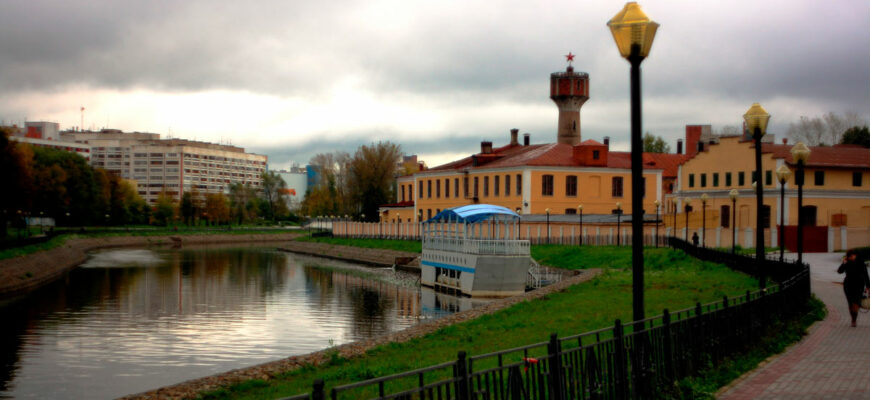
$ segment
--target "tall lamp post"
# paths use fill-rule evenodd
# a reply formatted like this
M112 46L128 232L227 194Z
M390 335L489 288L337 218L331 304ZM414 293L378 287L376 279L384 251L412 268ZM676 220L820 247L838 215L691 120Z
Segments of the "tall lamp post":
M550 208L546 208L545 210L546 214L546 236L547 236L546 240L546 244L550 244L550 225L549 227L550 221L550 212L551 212Z
M784 257L784 228L785 224L784 217L784 201L785 195L784 191L786 182L791 177L791 171L786 165L782 165L777 169L776 173L781 186L780 209L780 217L779 240L780 254L779 261L783 263Z
M617 246L621 246L621 221L622 209L621 202L617 202L616 204L617 224Z
M583 241L583 205L581 204L576 208L578 209L579 219L579 245L581 245L582 247Z
M701 247L705 247L706 222L706 206L709 196L704 192L700 197L702 204L702 224Z
M688 239L689 225L689 214L692 209L690 204L690 200L687 198L685 201L684 209L685 211L685 230L684 239L687 243L689 239L689 237Z
M736 201L739 196L739 192L736 188L732 188L729 193L729 196L732 202L732 246L731 253L735 255L736 249L736 233L737 229L736 222Z
M803 209L802 189L805 179L805 166L810 154L810 150L803 142L799 142L790 150L794 161L797 165L797 169L795 177L795 182L798 187L798 216L797 241L798 263L802 263L803 243L803 224L804 226Z
M660 200L655 200L654 204L655 204L656 213L654 241L656 247L658 247L659 235L659 212L661 204Z
M519 241L521 238L521 214L521 208L519 207L518 206L515 210L515 211L519 216L520 214L520 218L518 218L517 233L516 237Z
M631 148L632 192L632 234L633 316L635 321L644 320L644 307L643 288L644 284L643 267L643 195L642 156L643 148L641 133L641 95L640 64L649 54L656 31L659 25L651 20L635 2L628 2L607 24L610 29L622 57L626 58L630 63L631 101Z
M747 129L752 133L755 147L755 181L758 182L756 189L756 259L759 265L764 256L764 242L763 219L762 211L763 209L763 185L761 180L762 176L761 145L761 139L765 135L770 116L759 103L754 103L747 112L743 116ZM766 286L763 270L760 266L758 269L759 277L759 284L762 289Z

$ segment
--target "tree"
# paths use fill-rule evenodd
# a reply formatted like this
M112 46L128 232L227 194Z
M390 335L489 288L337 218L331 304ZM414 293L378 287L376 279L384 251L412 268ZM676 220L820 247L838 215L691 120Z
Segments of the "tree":
M160 225L168 225L175 215L175 204L171 196L169 196L165 191L160 193L156 202L152 215L154 223Z
M280 175L272 171L264 171L261 176L263 183L263 188L262 192L264 211L264 216L274 222L277 217L286 215L287 211L287 196L286 183Z
M393 181L398 171L398 163L401 157L401 149L399 145L387 141L369 145L364 145L358 148L349 164L348 185L352 192L353 203L359 207L339 214L356 214L377 215L379 205L390 202L393 198Z
M870 148L870 130L868 130L868 126L864 125L863 127L854 126L845 131L842 138L841 143L844 144L849 144L860 145L867 148Z
M860 126L868 124L856 112L847 112L842 115L837 114L833 112L829 112L819 117L813 117L801 116L797 123L791 123L787 131L787 135L796 141L802 141L811 146L826 145L830 145L840 143L843 135L849 127Z
M230 222L230 208L229 201L223 193L211 193L206 196L204 210L206 219L212 224L222 224Z
M642 138L643 142L643 146L644 152L655 153L669 153L671 150L669 145L665 141L662 137L653 135L648 132L646 132Z
M17 210L28 209L31 192L33 154L29 150L29 146L22 146L9 139L10 131L6 128L0 126L0 184L3 188L3 193L0 197L0 238L5 238L7 234L6 227L9 221L12 220Z
M239 224L255 219L257 216L257 194L255 189L248 184L234 183L229 185L231 217Z
M194 221L201 208L201 194L197 191L195 187L191 187L191 189L183 193L179 207L181 217L185 224L191 225Z

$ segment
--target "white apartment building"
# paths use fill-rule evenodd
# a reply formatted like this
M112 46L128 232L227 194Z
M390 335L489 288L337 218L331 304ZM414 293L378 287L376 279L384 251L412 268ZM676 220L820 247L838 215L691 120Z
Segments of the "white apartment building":
M12 133L10 139L18 142L27 143L36 147L48 147L77 153L87 160L90 160L90 145L81 143L72 143L62 141L59 134L59 124L55 122L38 121L34 122L28 121L23 128L14 125L10 126Z
M98 132L84 131L65 131L60 134L63 141L90 145L90 163L93 167L102 168L123 178L135 181L140 195L152 205L163 191L179 201L185 191L195 190L201 194L216 193L228 193L230 183L249 184L258 189L262 184L261 174L266 170L267 156L245 152L242 147L201 142L182 139L160 139L160 134L135 132L125 133L118 130L105 129Z

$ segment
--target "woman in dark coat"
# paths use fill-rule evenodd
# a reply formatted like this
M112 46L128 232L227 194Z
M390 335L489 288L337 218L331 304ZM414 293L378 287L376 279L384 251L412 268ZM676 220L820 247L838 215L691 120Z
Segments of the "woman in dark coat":
M857 253L853 250L848 250L843 260L843 265L842 263L837 272L846 274L843 284L846 298L849 305L849 311L852 319L851 326L855 327L860 304L865 287L870 287L870 279L864 262L857 257Z

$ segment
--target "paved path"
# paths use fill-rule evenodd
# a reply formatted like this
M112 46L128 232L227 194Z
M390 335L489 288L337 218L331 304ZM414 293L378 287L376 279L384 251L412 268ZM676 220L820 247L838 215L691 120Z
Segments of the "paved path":
M808 336L782 354L770 360L756 370L749 373L719 395L720 399L870 399L870 313L859 313L857 328L851 328L848 310L841 283L844 276L835 273L844 253L805 254L804 258L811 266L812 291L826 304L828 316L811 327Z

